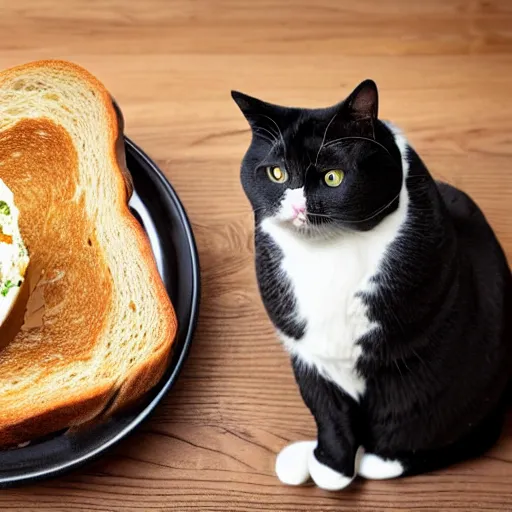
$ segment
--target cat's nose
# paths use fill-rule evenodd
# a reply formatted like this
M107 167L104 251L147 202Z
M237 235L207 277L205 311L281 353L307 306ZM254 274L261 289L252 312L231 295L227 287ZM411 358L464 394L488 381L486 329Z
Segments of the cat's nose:
M299 214L304 214L306 208L304 204L292 204L292 208L295 215L296 216L301 215Z

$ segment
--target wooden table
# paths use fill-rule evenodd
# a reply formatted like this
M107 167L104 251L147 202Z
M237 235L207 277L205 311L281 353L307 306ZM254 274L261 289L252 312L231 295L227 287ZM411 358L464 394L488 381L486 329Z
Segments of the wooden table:
M512 257L512 2L505 0L278 1L266 0L240 1L176 0L110 1L4 0L0 12L0 65L5 67L41 58L66 58L85 66L105 83L124 110L127 133L156 160L178 191L193 221L202 263L203 295L201 319L190 357L178 384L146 425L97 463L69 476L26 488L0 492L0 510L23 511L132 511L296 511L461 510L512 510L512 430L487 457L433 474L390 482L357 482L348 492L328 493L309 486L294 488L282 486L273 474L274 456L288 441L314 437L313 423L296 390L286 356L277 342L260 303L253 272L252 218L238 179L240 160L250 139L246 123L228 95L232 87L271 101L304 106L324 106L342 99L362 78L374 77L381 90L381 115L401 125L434 174L467 190L482 207Z

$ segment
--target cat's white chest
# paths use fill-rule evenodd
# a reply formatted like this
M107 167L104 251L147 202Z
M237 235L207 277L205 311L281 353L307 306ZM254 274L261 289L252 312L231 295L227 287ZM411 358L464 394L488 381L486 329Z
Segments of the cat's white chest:
M344 361L352 361L358 357L359 351L354 342L371 328L364 303L357 294L365 289L366 281L370 276L366 275L364 261L365 255L348 247L346 243L331 243L320 246L307 247L300 242L285 248L281 268L292 284L297 303L297 310L299 317L307 320L307 328L301 344L313 356Z
M387 248L396 235L396 226L383 226L369 233L347 233L331 240L311 241L284 227L268 222L261 225L280 248L283 254L280 270L291 285L296 302L297 321L307 321L304 336L298 341L279 333L286 348L304 364L317 370L326 378L335 383L356 400L364 393L366 383L355 367L362 350L357 341L370 330L379 328L379 324L370 321L366 304L361 297L361 293L372 293L371 277L377 273Z

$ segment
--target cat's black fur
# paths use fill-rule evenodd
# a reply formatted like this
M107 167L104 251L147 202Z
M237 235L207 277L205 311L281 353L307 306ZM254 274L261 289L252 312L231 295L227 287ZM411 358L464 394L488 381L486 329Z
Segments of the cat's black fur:
M512 373L512 277L503 252L482 212L466 194L449 185L435 182L417 154L407 147L409 205L405 226L386 254L379 273L374 276L377 292L363 296L371 319L382 326L357 341L364 348L356 368L366 381L366 388L358 403L334 384L291 357L294 370L304 401L314 415L318 428L318 446L315 453L318 460L345 475L353 475L355 453L359 445L383 458L400 459L407 474L429 471L484 452L495 442L501 430L506 402L506 392ZM275 213L282 192L259 170L268 165L286 165L291 172L289 187L306 187L309 220L320 228L370 231L398 207L402 176L401 155L391 130L377 118L377 99L375 86L366 81L344 102L328 109L292 109L271 105L238 93L232 94L253 128L253 140L242 164L242 184L256 214L256 266L259 286L266 309L277 329L299 343L306 326L293 315L296 300L289 284L277 270L282 258L278 247L258 227L264 218ZM343 190L316 189L322 168L347 169ZM322 143L345 137L359 137L331 147L317 159ZM315 272L314 268L305 268L303 272ZM273 141L277 131L281 140Z
M261 294L265 299L266 310L273 324L279 328L281 332L290 337L299 340L304 334L305 327L304 322L299 321L291 314L295 309L296 303L295 298L290 288L289 283L282 279L278 270L281 261L278 248L267 235L256 229L255 236L256 258L257 264L256 268L258 281Z

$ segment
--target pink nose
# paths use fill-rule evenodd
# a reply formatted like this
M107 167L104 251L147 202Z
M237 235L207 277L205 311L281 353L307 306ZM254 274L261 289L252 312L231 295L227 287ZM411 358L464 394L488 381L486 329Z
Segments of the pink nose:
M295 216L297 216L304 213L306 208L305 205L301 204L302 205L292 205L293 213L294 211Z

